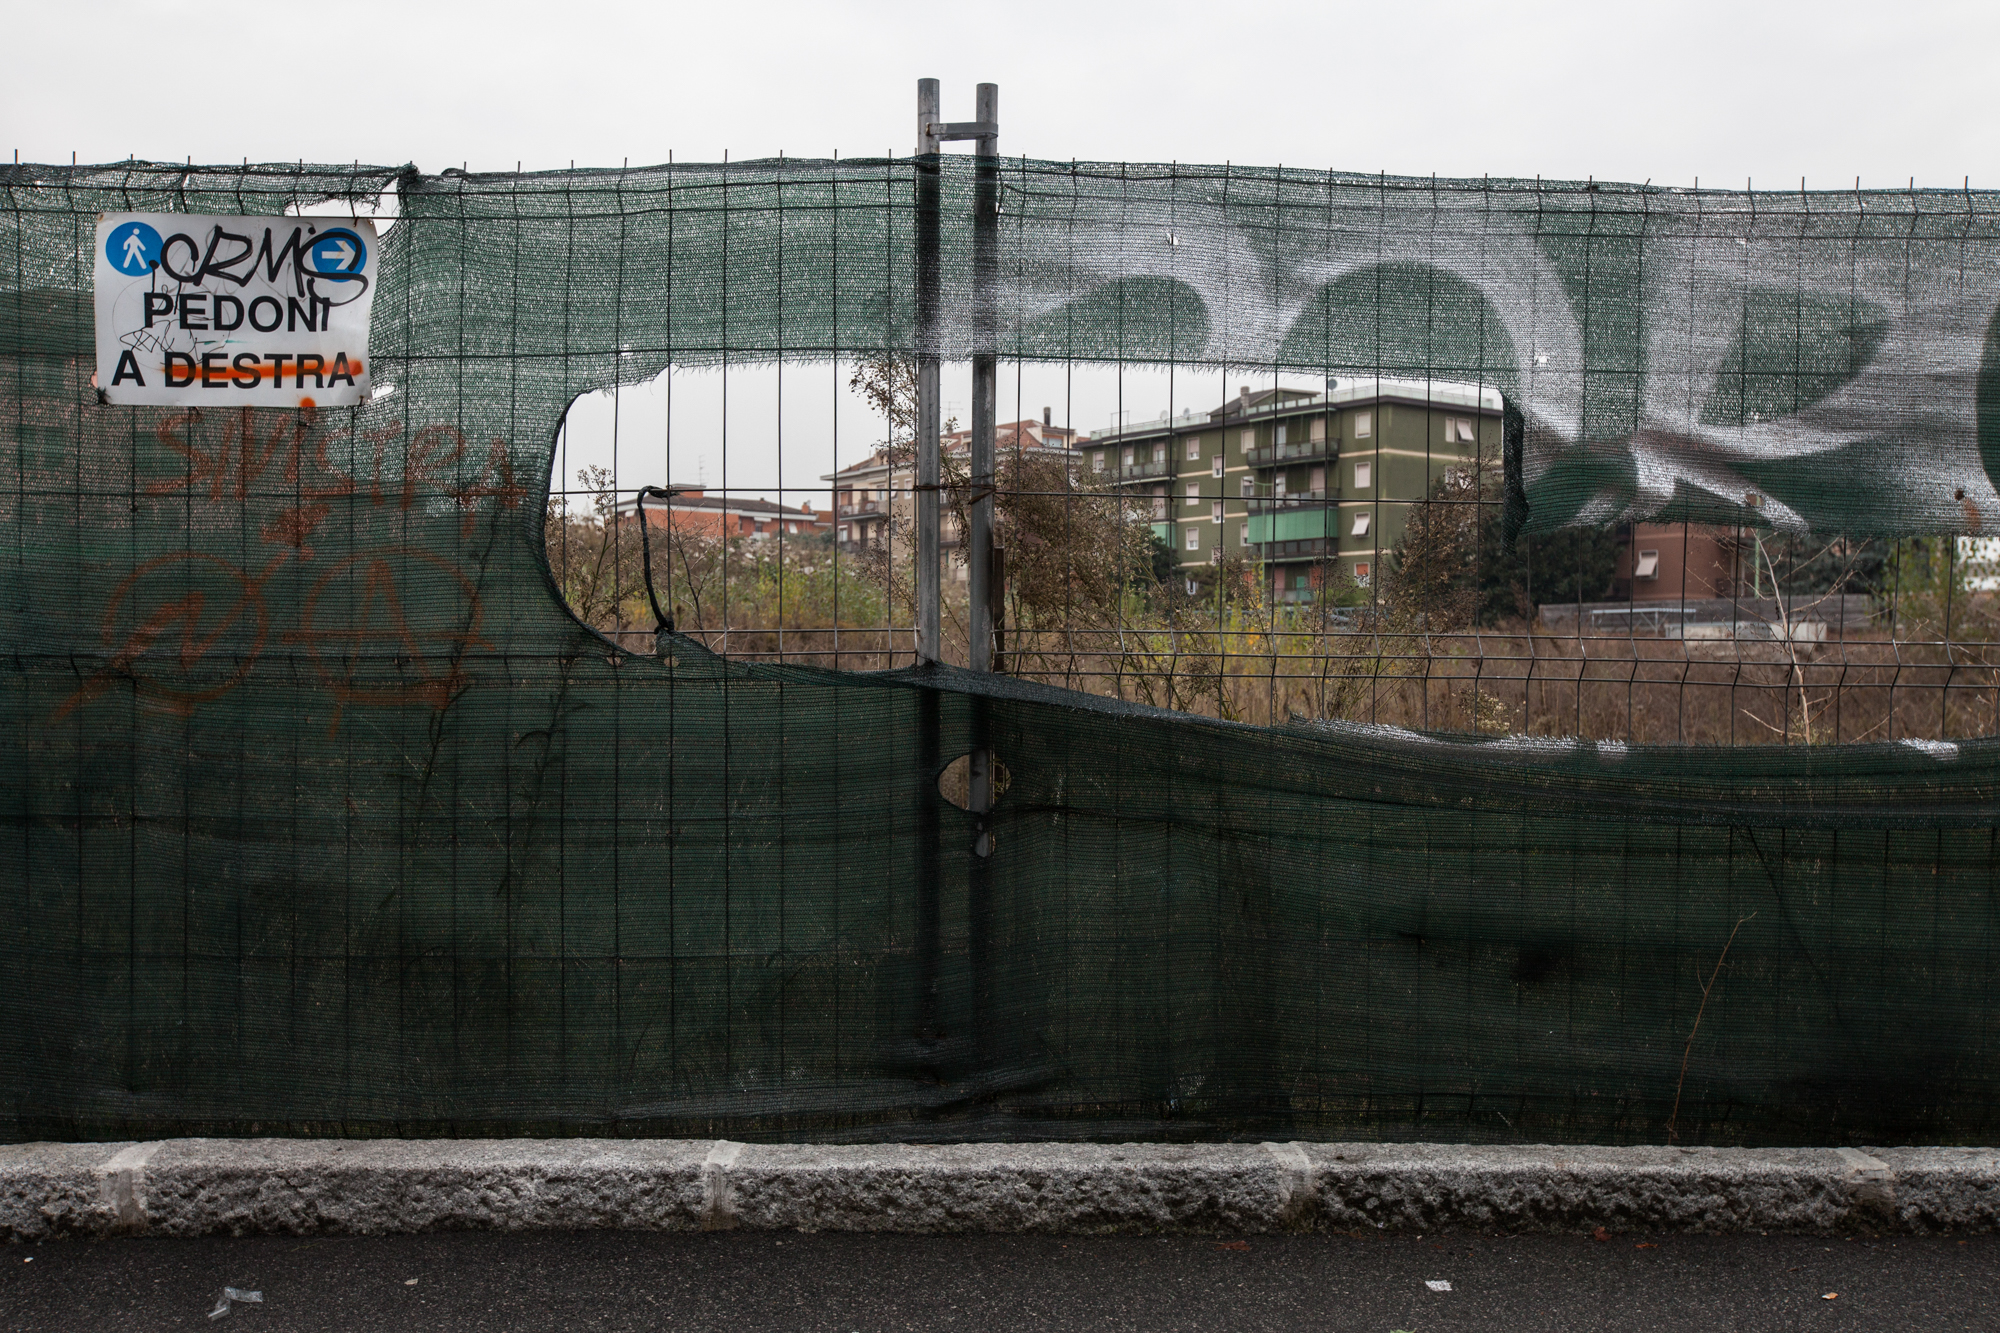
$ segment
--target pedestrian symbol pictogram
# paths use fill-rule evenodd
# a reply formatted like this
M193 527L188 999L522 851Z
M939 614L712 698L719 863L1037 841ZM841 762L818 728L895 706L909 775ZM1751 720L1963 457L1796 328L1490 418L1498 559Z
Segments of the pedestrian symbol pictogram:
M159 232L145 222L131 221L114 228L107 242L106 255L112 266L122 274L138 276L148 273L158 264L161 251L161 238Z

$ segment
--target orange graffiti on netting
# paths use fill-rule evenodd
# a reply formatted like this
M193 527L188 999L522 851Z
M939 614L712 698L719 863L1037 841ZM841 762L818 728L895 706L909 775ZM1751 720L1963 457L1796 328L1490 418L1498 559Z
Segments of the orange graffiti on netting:
M515 481L511 464L511 454L503 440L496 437L491 441L487 466L478 481L450 494L462 508L461 538L469 538L474 531L478 502L485 497L496 500L496 509L517 509L528 494L527 488ZM496 479L489 483L488 476Z
M225 415L221 440L212 451L202 447L186 429L203 420L196 409L164 417L155 431L161 443L188 461L188 470L181 476L147 483L149 497L207 485L210 500L246 499L254 482L266 472L282 450L285 454L284 480L297 487L301 478L301 456L316 414L307 412L281 417L265 440L257 440L254 408L245 406ZM354 491L354 480L331 466L326 459L327 436L312 437L314 465L332 479L332 486L305 486L303 494L306 500L328 499Z
M257 439L254 409L246 405L225 416L221 440L212 448L204 447L189 428L201 424L203 414L193 409L164 417L156 430L157 439L188 462L182 475L146 483L145 492L149 497L205 488L211 501L250 498L253 484L283 458L282 478L286 486L296 489L301 503L266 525L261 534L274 543L303 549L303 539L327 511L320 503L356 493L360 488L355 478L332 463L327 455L332 442L357 434L352 422L326 434L314 431L319 412L308 407L279 421L265 439ZM433 488L465 509L460 535L471 536L478 500L492 498L500 509L517 509L530 491L515 479L507 442L495 436L478 478L456 487L448 484L449 473L466 458L466 440L461 431L447 424L426 425L409 434L400 488L392 479L385 495L384 474L390 444L409 430L404 420L359 433L374 449L367 495L374 505L394 504L407 513L423 489ZM323 479L317 484L307 478L308 465Z
M185 716L197 705L231 690L247 676L267 638L267 615L260 589L286 557L278 556L255 577L225 559L186 550L143 563L113 591L101 629L104 645L113 650L107 662L54 711L51 721L58 721L108 690L116 680L130 678L141 697L156 701L173 713ZM192 675L219 641L244 618L246 611L254 615L254 626L231 671L209 682L168 682L139 670L140 659L172 626L180 625L179 668L183 676ZM188 586L192 577L185 573L133 618L139 622L120 638L121 615L143 578L182 563L214 573L235 584L235 596L221 616L203 632L203 619L210 603L206 593Z
M447 423L419 428L413 437L406 453L401 508L407 512L413 505L420 482L438 483L440 471L464 458L465 438L461 431ZM449 452L440 457L435 452L440 441L449 444Z
M330 506L322 502L288 507L266 524L259 534L268 542L292 547L299 551L301 561L310 561L315 553L306 543L312 534L330 514Z
M278 510L257 529L262 540L279 549L255 575L221 557L185 550L142 564L115 589L108 603L102 631L109 658L51 716L57 721L105 693L117 680L131 680L139 695L183 715L244 681L266 642L267 613L261 590L287 561L314 562L311 539L333 512L328 501L357 493L360 485L328 459L330 444L357 434L352 421L331 432L316 432L321 415L310 406L279 421L260 439L255 408L245 406L224 415L220 439L210 448L195 437L204 415L195 409L165 416L155 431L158 441L188 462L181 476L146 484L149 497L189 491L216 503L254 499L253 486L277 467L295 502ZM339 700L331 730L337 732L345 707L421 703L442 709L470 683L461 659L467 649L492 647L478 635L483 613L475 587L455 565L424 549L393 547L352 555L332 566L311 590L300 627L284 635L285 642L307 644L323 682ZM387 447L408 428L401 420L360 435L374 446L373 475L366 492L372 504L413 508L420 490L434 489L461 507L460 538L472 535L481 501L491 498L496 511L519 508L530 492L515 479L507 442L495 437L477 478L452 486L448 474L466 458L465 437L450 425L424 426L409 436L401 485L383 486ZM432 633L411 628L394 558L417 561L449 575L461 630ZM255 629L226 673L201 680L176 679L147 654L178 625L180 677L193 676L218 643L250 615ZM358 614L348 629L325 629L317 623L323 597L342 576L359 583ZM364 646L371 642L389 648L381 655L417 677L384 684L356 680ZM220 575L224 590L199 588L196 581ZM169 583L156 591L141 586L157 574ZM220 621L204 622L219 607Z
M328 735L337 735L347 706L399 706L419 702L441 710L471 683L461 658L467 649L492 649L479 633L484 616L479 592L456 566L422 548L403 546L356 553L332 566L307 595L299 627L284 634L286 643L305 643L323 682L338 701ZM410 624L394 559L418 562L444 574L457 586L463 629L417 631ZM318 624L321 602L338 581L359 585L357 604L342 628L321 628ZM369 657L394 662L399 673L414 670L416 678L384 683L357 679L357 674Z

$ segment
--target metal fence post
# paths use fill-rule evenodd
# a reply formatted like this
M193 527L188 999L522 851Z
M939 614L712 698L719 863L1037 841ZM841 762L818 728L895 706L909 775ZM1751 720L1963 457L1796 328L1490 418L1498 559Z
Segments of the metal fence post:
M977 128L974 209L972 385L970 457L970 499L967 534L969 650L968 664L973 671L988 672L993 666L994 616L993 522L995 509L998 321L996 308L999 192L997 84L981 83L977 89L975 124ZM989 819L993 804L994 775L986 700L972 699L972 745L968 765L968 810L975 818L973 855L968 877L968 950L973 989L973 1033L976 1055L982 1068L993 1065L997 1049L993 999L994 951L993 890L990 860L995 845Z
M972 381L972 431L970 445L971 498L967 544L970 639L969 666L976 671L992 670L994 629L993 540L997 382L997 318L995 303L998 257L999 168L997 142L997 84L978 84L976 122L988 130L977 141L974 230L974 285ZM970 760L969 811L982 818L976 854L983 858L992 848L984 819L992 805L992 775L986 735L981 725Z
M989 130L977 139L974 209L973 332L970 474L971 499L966 554L968 563L970 643L968 665L975 671L990 671L993 663L992 569L997 381L997 315L995 304L998 257L999 169L997 139L997 84L978 84L976 122Z
M940 348L941 260L940 249L941 167L939 161L940 96L938 80L924 79L918 82L918 125L915 216L917 383L916 467L917 585L916 655L920 664L932 664L941 660L940 539Z
M919 666L935 665L941 658L939 562L940 546L940 411L939 394L940 238L939 83L933 78L918 82L918 131L915 170L915 218L917 383L916 462L917 583L916 654ZM940 795L936 784L942 761L940 699L934 690L922 689L918 699L917 845L916 948L919 986L917 1036L925 1066L934 1060L943 1029L941 1006L942 931Z

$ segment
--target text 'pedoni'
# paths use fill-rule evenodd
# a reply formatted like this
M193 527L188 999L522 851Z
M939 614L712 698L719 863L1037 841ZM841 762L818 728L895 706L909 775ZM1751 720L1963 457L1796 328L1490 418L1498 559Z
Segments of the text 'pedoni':
M259 332L273 332L278 330L319 332L323 320L330 325L333 303L323 297L304 301L288 297L282 305L275 296L258 296L247 303L231 295L199 291L147 292L143 297L144 327L151 329L155 322L171 320L181 329L192 331L237 331L246 325Z

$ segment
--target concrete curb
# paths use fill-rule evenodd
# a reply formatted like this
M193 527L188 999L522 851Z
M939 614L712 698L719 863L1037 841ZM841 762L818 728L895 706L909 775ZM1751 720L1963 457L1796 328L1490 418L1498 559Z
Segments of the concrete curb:
M2000 1153L1992 1149L1715 1149L1335 1144L826 1146L659 1140L346 1141L188 1139L138 1143L0 1145L0 1235L10 1240L122 1234L376 1234L448 1229L828 1230L918 1232L1051 1232L1472 1230L1891 1231L1989 1231L2000 1225Z

